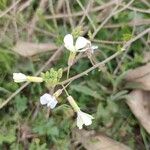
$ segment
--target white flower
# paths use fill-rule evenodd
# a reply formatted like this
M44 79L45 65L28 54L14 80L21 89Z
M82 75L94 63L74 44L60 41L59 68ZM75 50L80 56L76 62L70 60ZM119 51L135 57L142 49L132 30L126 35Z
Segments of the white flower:
M87 126L92 124L92 119L93 119L95 118L90 115L81 111L79 107L75 101L72 96L69 95L67 98L70 104L73 108L77 114L77 127L78 125L79 129L83 129L82 128L84 124Z
M82 128L84 124L87 126L92 124L92 119L93 119L95 118L90 115L81 111L80 109L77 113L77 127L78 125L79 129L83 129Z
M47 103L47 107L50 107L51 109L55 108L55 107L58 102L55 97L50 95L51 94L46 93L40 97L40 102L42 105L46 105Z
M91 53L94 53L94 50L98 49L98 46L94 45L93 45L90 47Z
M67 34L64 38L64 45L69 51L74 52L83 52L87 50L88 49L86 49L89 44L91 47L91 42L85 38L80 36L78 37L75 43L75 44L74 46L73 36L71 34Z
M27 76L21 73L13 73L13 76L14 82L19 82L17 83L27 81Z

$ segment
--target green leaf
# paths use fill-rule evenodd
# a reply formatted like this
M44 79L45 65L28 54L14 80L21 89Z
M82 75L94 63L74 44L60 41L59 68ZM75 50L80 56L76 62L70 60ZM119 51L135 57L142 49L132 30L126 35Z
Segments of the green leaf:
M71 89L76 91L85 95L91 96L95 98L99 99L102 97L95 91L94 91L87 86L81 85L71 85L71 87L70 85Z
M128 92L127 90L123 90L123 91L118 92L115 94L110 96L110 101L113 101L116 100L114 101L122 99L126 97Z
M50 120L45 120L41 122L37 122L34 124L35 128L34 126L33 131L39 134L40 135L47 135L53 137L58 137L59 135L59 131L55 124L54 125L54 120L52 119L48 119Z
M27 99L28 98L24 97L17 96L15 100L15 105L18 112L20 113L26 110L27 106Z
M41 139L35 138L32 142L29 147L29 150L49 150L46 148L47 144L46 143L42 143L41 145L40 140Z
M12 128L9 130L7 130L6 128L4 129L8 131L4 131L2 132L1 130L0 135L0 144L2 144L4 142L11 143L15 141L16 139L15 133L15 129L13 128ZM2 129L2 128L1 127L1 129Z

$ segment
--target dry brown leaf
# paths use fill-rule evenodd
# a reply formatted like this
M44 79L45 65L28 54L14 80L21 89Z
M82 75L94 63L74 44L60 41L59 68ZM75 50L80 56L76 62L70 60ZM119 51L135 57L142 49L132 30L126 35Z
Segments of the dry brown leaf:
M146 129L149 134L150 134L150 92L146 91L139 90L135 90L131 92L127 98L127 103L129 106L134 115L135 115L144 128Z
M52 43L34 43L28 42L18 41L14 48L13 47L13 51L14 51L22 56L26 57L30 57L37 54L48 51L51 51L57 49L56 45Z
M147 64L141 67L139 67L133 70L130 70L127 74L125 78L129 83L132 82L139 83L141 86L138 87L138 91L137 89L132 91L128 96L127 99L127 103L129 106L131 110L136 117L142 125L147 131L149 134L150 132L150 63Z
M150 90L150 63L147 64L141 67L139 67L133 70L130 70L126 75L125 80L127 80L129 82L133 82L140 83L141 85L141 89L146 90Z
M103 135L98 135L94 133L94 131L79 130L75 130L74 133L74 137L76 141L80 143L88 150L132 150L129 147L108 137Z

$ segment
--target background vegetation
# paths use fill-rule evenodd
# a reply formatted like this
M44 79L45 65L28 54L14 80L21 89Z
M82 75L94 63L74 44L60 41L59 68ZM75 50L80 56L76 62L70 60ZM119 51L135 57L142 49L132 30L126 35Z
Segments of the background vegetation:
M140 0L136 1L125 0L121 1L109 0L93 0L89 1L83 0L61 0L57 1L51 0L0 0L0 107L0 149L4 149L19 150L24 149L37 150L56 149L61 150L76 149L73 142L72 131L76 126L75 119L72 114L72 110L66 100L64 94L59 98L61 102L57 108L50 113L50 117L46 119L47 108L40 105L39 98L43 93L48 92L44 84L33 84L25 85L14 83L12 77L13 72L21 72L25 74L33 75L46 64L45 71L52 67L56 69L67 67L67 60L69 53L65 48L59 49L63 44L63 37L68 33L77 31L82 33L85 37L90 38L93 33L96 33L94 38L90 40L100 48L94 53L96 61L99 62L114 54L127 41L131 39L149 27L150 21L150 4L148 0ZM132 90L125 87L125 82L123 78L127 71L143 64L143 53L150 50L149 45L150 39L147 33L129 46L126 51L105 65L101 71L95 69L87 75L80 78L74 81L68 86L67 90L77 101L82 110L94 116L95 118L92 125L86 128L86 130L94 130L98 133L102 133L110 137L127 145L133 149L146 150L150 149L150 137L136 119L127 105L125 97ZM23 41L35 43L45 43L56 44L58 50L51 51L47 51L43 53L39 53L31 57L24 57L12 50L19 41ZM70 77L80 73L93 66L90 61L83 53L83 58L79 59L75 65L71 68ZM65 72L62 81L67 77ZM14 97L11 95L17 90ZM46 62L52 58L52 61ZM24 47L28 47L25 43ZM99 29L97 33L95 31Z

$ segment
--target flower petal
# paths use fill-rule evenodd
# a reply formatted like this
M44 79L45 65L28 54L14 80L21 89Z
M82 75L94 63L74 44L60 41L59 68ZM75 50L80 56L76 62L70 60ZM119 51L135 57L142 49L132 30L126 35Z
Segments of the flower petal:
M77 114L77 127L78 125L79 129L82 129L84 123L86 126L93 124L92 123L92 119L94 119L94 117L88 114L81 111L78 111Z
M27 76L25 74L19 73L13 73L13 76L14 82L19 82L17 83L22 82L23 82L27 80Z
M64 45L68 50L73 51L74 49L73 40L73 36L71 34L67 34L64 38Z
M55 108L55 107L58 102L55 97L50 95L51 94L45 93L44 95L40 97L40 102L42 105L46 105L47 103L47 107L50 107L51 109Z
M56 107L54 106L56 106L58 102L55 98L56 97L52 97L51 101L48 102L47 107L50 107L52 109Z
M52 96L50 94L46 93L40 97L40 102L42 105L46 105L49 101L49 100Z
M77 38L75 45L75 47L77 50L85 48L87 45L87 44L91 44L91 42L85 38L80 36L80 37Z
M91 47L93 50L98 49L98 46L94 45L91 46Z
M77 126L80 130L81 129L83 128L83 124L84 124L82 119L80 115L78 113L77 115Z
M86 113L82 112L81 111L82 119L83 121L86 126L93 124L92 123L92 119L95 119L90 115Z

